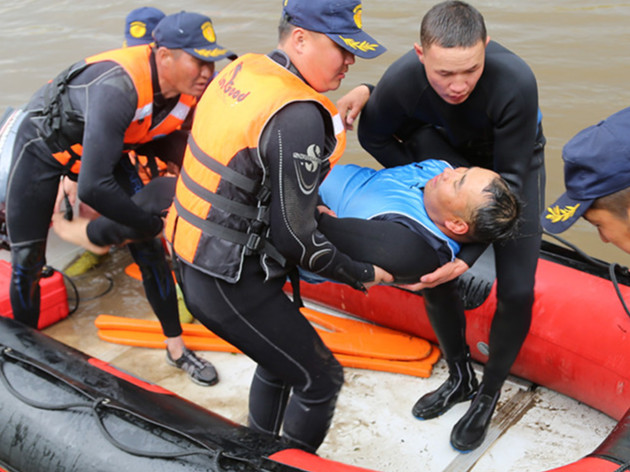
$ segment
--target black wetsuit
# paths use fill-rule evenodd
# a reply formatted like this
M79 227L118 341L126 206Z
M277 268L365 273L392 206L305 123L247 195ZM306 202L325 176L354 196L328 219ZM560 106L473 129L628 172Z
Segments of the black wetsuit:
M273 435L279 435L282 429L282 439L300 448L315 451L324 439L330 425L338 395L343 383L343 369L309 322L282 290L288 272L297 265L306 266L309 270L356 286L375 279L372 264L354 261L338 250L317 230L316 209L318 203L317 184L328 170L328 159L317 159L317 165L303 165L308 150L318 148L330 154L333 129L330 114L318 103L309 100L291 102L272 115L266 122L257 143L257 153L266 170L270 185L269 219L270 241L287 261L284 269L265 255L254 252L239 259L236 280L209 275L209 270L201 263L195 266L178 258L178 269L187 307L196 318L219 336L236 346L257 363L249 397L249 424L253 429ZM218 242L202 255L214 258L209 265L216 267L230 259L219 252L223 246L225 254L235 245L227 242L221 247ZM235 158L230 164L247 176L247 168L257 165ZM295 72L284 53L274 52L270 57ZM259 59L250 57L238 74L248 74L247 66ZM196 113L209 112L203 98ZM182 225L186 220L182 217L172 224ZM234 79L234 87L240 87L239 76ZM221 93L212 88L205 93ZM172 238L176 243L178 235L176 231ZM260 90L254 86L252 96ZM238 197L229 200L237 204Z
M490 352L484 375L484 391L497 391L505 380L529 330L534 296L533 288L541 235L539 218L544 200L544 139L539 115L537 86L534 74L523 60L492 40L487 47L484 71L474 90L464 103L451 105L442 100L430 86L422 64L413 50L404 55L390 66L374 89L361 115L358 131L360 144L386 168L431 158L444 159L456 165L479 166L492 169L502 175L524 202L522 225L517 239L495 245L498 303L489 339ZM466 354L464 310L456 291L456 280L424 292L430 319L446 357L451 361L461 361ZM478 245L467 245L457 256L471 266L484 249Z
M83 144L80 175L69 174L69 178L78 179L78 197L100 213L135 230L143 241L130 245L130 249L143 274L143 281L148 300L159 318L166 336L173 337L181 334L174 284L162 244L154 238L161 232L162 222L159 212L153 212L135 204L129 197L142 187L142 182L123 150L124 135L136 112L137 94L131 79L121 66L109 61L89 65L69 82L67 89L70 102L83 121L79 126L73 126L67 138ZM34 95L24 110L28 115L20 126L14 149L14 161L9 180L7 196L7 220L12 254L13 274L10 292L14 318L35 327L38 323L40 301L39 290L39 279L45 260L45 247L60 177L68 172L51 154L65 147L53 141L48 122L42 113L52 86L48 83ZM136 148L140 154L154 154L159 148L159 156L167 160L181 159L185 145L187 132L179 131ZM158 123L177 103L178 98L165 100L160 93L153 64L154 75L153 85L154 93L153 123Z

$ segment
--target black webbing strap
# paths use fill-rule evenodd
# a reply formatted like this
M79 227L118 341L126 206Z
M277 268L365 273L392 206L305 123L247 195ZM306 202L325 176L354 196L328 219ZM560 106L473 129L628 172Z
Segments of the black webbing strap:
M304 305L303 301L301 297L300 288L300 279L298 267L294 267L287 275L291 284L293 296L293 303L299 308L303 307Z
M209 203L214 207L239 216L250 219L254 219L258 217L259 213L257 208L253 206L244 204L227 198L213 192L205 188L193 180L183 167L180 173L180 177L187 188L193 193L205 201Z
M234 185L240 189L252 194L256 194L259 190L261 186L257 180L251 179L224 165L213 158L203 151L196 143L192 135L189 135L188 144L192 152L199 161L206 167L217 174L221 176L221 178Z
M179 216L194 226L200 229L205 233L214 235L222 239L238 244L243 245L250 253L262 253L267 255L275 260L284 267L287 261L282 254L261 235L251 232L250 233L238 231L199 217L186 209L181 205L176 197L174 203Z

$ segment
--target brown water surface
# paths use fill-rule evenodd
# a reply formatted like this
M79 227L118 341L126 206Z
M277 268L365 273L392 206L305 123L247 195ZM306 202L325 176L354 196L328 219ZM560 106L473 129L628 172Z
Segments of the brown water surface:
M630 104L630 32L630 1L565 0L555 1L533 0L522 2L503 0L480 0L472 3L484 14L490 36L521 55L532 67L538 79L540 100L547 140L547 203L551 203L563 190L561 147L578 131ZM21 104L45 81L73 62L91 54L119 46L122 41L124 18L129 10L147 3L137 1L107 0L96 2L85 0L5 0L0 5L0 68L0 109ZM213 19L219 42L240 54L247 52L266 52L274 47L281 2L268 0L230 0L169 2L158 0L149 3L171 14L182 9L205 13ZM334 100L360 82L376 82L388 65L409 49L417 37L420 18L434 2L423 0L364 0L363 20L365 29L387 46L390 51L374 61L357 60L339 91L330 94ZM594 256L628 265L630 258L618 249L600 242L594 229L583 220L562 235ZM379 165L361 150L352 133L349 150L342 160L374 166Z

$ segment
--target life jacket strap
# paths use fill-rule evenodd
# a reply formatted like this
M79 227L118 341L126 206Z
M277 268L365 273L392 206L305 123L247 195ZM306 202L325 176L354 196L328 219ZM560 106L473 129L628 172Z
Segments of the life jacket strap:
M247 255L258 253L265 254L272 258L282 266L286 266L286 259L264 236L260 231L266 229L265 225L258 226L251 224L246 232L241 231L226 227L220 224L201 218L184 208L179 201L175 197L174 204L178 215L185 220L205 233L214 235L222 239L244 246Z

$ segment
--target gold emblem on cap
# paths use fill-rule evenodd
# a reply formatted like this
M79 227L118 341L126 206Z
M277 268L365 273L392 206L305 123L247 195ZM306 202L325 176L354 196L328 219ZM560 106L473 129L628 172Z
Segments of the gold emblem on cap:
M206 21L208 22L203 23L201 27L202 33L204 37L207 41L211 43L215 43L216 41L216 37L211 21Z
M362 29L362 5L360 4L353 9L354 19L356 26L360 29Z
M129 31L130 35L135 38L141 38L146 34L147 28L146 30L146 25L144 22L140 21L134 21L130 24Z
M220 56L226 54L227 50L228 49L224 49L216 48L214 49L194 49L195 52L200 55L204 57L215 57Z
M380 46L376 43L371 43L364 41L359 42L350 38L345 38L340 35L339 38L348 46L353 49L363 51L363 52L374 51Z
M575 205L569 205L561 209L558 205L551 207L547 207L548 214L544 217L549 220L553 223L563 222L574 216L580 205L579 203Z

